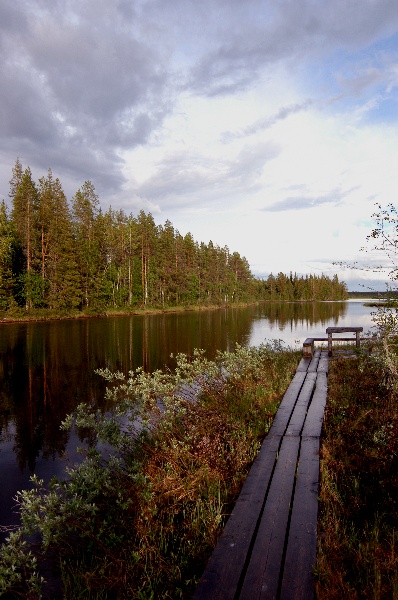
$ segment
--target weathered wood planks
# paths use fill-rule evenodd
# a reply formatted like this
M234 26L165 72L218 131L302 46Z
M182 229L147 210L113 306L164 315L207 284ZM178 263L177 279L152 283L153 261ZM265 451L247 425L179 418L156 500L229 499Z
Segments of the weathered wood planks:
M266 501L254 545L239 596L241 598L253 599L262 598L272 599L277 597L281 569L292 496L300 441L299 437L284 437L279 454L268 495Z
M312 577L312 567L315 563L316 557L319 471L319 437L304 437L301 441L299 462L286 552L280 596L284 600L310 600L314 594L314 589Z
M234 508L195 592L194 600L250 600L258 598L308 599L313 597L312 567L315 563L317 538L316 534L319 476L319 442L327 393L328 356L325 351L316 350L312 359L303 358L291 383L284 396L269 432L250 471Z

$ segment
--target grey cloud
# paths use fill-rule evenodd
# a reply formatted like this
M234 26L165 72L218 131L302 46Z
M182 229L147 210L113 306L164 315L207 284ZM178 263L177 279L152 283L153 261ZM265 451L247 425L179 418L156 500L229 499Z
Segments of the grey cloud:
M188 151L184 153L175 153L167 157L157 165L156 174L134 190L137 196L160 202L163 211L165 207L186 206L196 202L199 197L203 203L225 202L225 195L230 193L230 202L236 194L246 193L259 187L258 180L268 162L279 154L280 148L272 143L265 143L246 147L232 160L220 160L215 164L212 159Z
M198 156L189 152L184 153L176 153L168 157L157 165L156 174L137 187L134 191L136 195L147 200L158 202L163 211L167 208L186 207L196 202L199 197L202 205L215 199L226 182L228 167L220 162L215 165L213 161L202 156Z
M300 68L305 60L318 59L327 52L344 48L351 50L370 44L380 37L395 33L398 23L398 5L388 0L380 0L376 3L371 0L364 0L360 3L340 0L330 3L317 4L316 9L310 0L284 0L275 5L257 5L257 18L243 20L238 27L236 22L231 25L231 20L225 15L224 26L219 33L218 44L213 40L208 52L199 58L191 73L190 85L199 93L210 96L238 90L247 87L258 74L262 70L283 60L287 61L291 70Z
M2 0L0 7L0 43L2 47L5 41L4 36L6 34L14 33L20 34L27 30L27 16L21 5L12 0Z
M110 186L120 186L124 183L118 153L120 149L133 147L145 142L170 109L167 73L166 54L154 44L148 43L136 29L135 15L128 11L126 3L118 2L121 13L109 2L55 2L24 3L26 18L18 21L20 14L11 3L2 4L0 10L1 47L5 57L0 66L0 88L4 92L0 107L0 139L2 147L7 147L13 161L18 155L24 164L40 168L74 172L76 177L82 174L82 181L91 177L103 192L110 192ZM4 22L10 24L10 29L4 29Z
M344 93L351 95L358 96L368 89L385 81L385 76L378 68L371 67L353 74L351 77L346 75L337 75L337 82Z
M298 197L292 196L294 197L288 197L265 208L262 210L269 212L276 212L292 210L300 210L308 208L312 208L320 205L321 204L333 202L334 200L331 196L318 197L314 197L296 196Z
M332 190L326 194L318 196L308 196L302 195L294 196L290 196L282 200L263 208L264 211L269 212L276 212L292 210L301 210L311 208L316 208L325 204L339 205L345 197L346 197L353 191L359 188L358 186L345 191L338 189Z
M92 178L100 194L116 193L123 185L121 151L146 143L170 113L181 90L208 96L231 94L252 85L261 70L262 76L269 65L286 59L289 69L299 68L305 60L318 58L322 53L338 48L354 48L361 44L365 45L395 30L398 24L398 4L389 0L350 2L343 0L316 5L311 0L282 0L277 3L254 0L205 0L196 3L183 0L60 0L2 0L0 4L0 88L2 96L0 104L0 146L7 151L11 164L18 155L22 162L45 171L50 166L56 171L82 179ZM186 172L170 175L165 164L160 164L158 176L144 185L142 191L160 197L180 193L190 185L218 186L218 177L237 178L254 186L255 176L248 161L248 179L238 165L219 164L213 181L211 174L214 165L203 172L193 163ZM299 110L306 110L306 103L283 107L269 119L257 122L237 136L263 129ZM360 86L359 80L351 85Z
M279 146L271 142L265 142L259 144L249 145L243 148L234 161L229 165L228 172L229 177L239 180L243 186L248 185L250 181L254 180L261 175L267 163L275 158L279 155L281 150Z
M0 106L0 135L3 140L3 146L5 141L19 140L23 143L34 139L39 144L43 143L55 134L55 127L48 115L37 80L33 73L22 69L13 69L12 65L3 62L0 66L0 84L4 94Z
M235 132L225 132L221 137L221 141L224 143L228 143L234 139L246 137L268 129L278 122L287 118L291 115L304 111L314 104L314 100L308 99L301 103L281 107L275 114L268 118L258 120L251 125Z

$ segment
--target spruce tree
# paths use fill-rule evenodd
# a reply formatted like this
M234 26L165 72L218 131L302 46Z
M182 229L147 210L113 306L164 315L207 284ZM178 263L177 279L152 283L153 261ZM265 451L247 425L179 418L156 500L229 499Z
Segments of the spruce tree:
M15 304L14 292L15 282L15 276L18 272L20 265L18 265L18 259L20 255L16 237L9 217L7 208L3 199L0 205L0 310L5 310Z
M14 172L13 178L10 183L11 187L10 194L12 198L12 220L18 240L23 250L25 261L25 272L22 278L22 294L25 299L25 305L27 310L37 305L40 305L40 299L42 295L40 278L36 268L40 253L38 219L38 214L39 200L37 188L32 178L31 170L28 166L21 176L19 163L17 162Z
M95 191L95 187L90 181L86 181L76 193L72 201L72 213L74 230L74 234L76 242L76 255L80 279L80 283L82 291L83 303L85 307L95 307L100 300L99 280L101 276L101 254L101 247L103 240L101 240L101 233L103 230L99 223L101 216L98 197Z
M52 309L77 308L81 302L81 293L80 282L76 259L76 246L74 241L71 217L66 197L58 178L54 180L50 169L47 177L39 179L40 193L40 220L41 242L41 275L45 284L46 295L45 300L47 305Z

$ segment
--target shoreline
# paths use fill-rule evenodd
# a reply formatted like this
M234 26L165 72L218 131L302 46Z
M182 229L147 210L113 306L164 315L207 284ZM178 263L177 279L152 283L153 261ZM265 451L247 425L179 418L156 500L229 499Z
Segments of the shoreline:
M13 324L18 323L41 322L99 318L122 317L156 315L181 312L199 312L211 310L223 310L233 308L244 308L249 306L258 304L263 301L254 301L252 302L242 303L231 305L218 305L181 307L138 309L126 311L118 310L114 312L110 311L94 313L85 313L81 312L72 314L51 314L49 310L49 314L32 314L20 316L8 316L0 318L0 324Z
M8 324L38 322L83 319L121 317L156 315L172 313L195 312L222 310L234 308L243 308L264 303L268 304L277 303L295 303L306 304L317 302L346 302L352 299L347 297L346 299L318 300L282 300L278 299L272 300L258 300L234 304L212 305L197 305L185 307L181 306L166 308L138 308L130 310L110 310L102 312L81 312L66 314L53 312L49 308L47 313L38 309L37 314L33 313L17 316L6 316L0 317L0 324Z

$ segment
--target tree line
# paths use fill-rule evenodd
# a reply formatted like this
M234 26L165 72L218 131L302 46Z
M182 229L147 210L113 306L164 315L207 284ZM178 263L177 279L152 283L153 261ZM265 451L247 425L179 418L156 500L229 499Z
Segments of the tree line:
M13 168L10 183L11 210L3 201L0 206L0 310L24 307L28 311L35 308L47 308L60 311L69 309L95 311L107 308L152 307L163 308L184 305L218 305L260 300L305 300L344 299L347 295L345 284L335 278L309 276L303 277L279 275L257 280L252 274L247 260L226 246L221 248L211 241L207 244L195 241L190 233L182 236L168 219L163 225L156 225L152 215L141 210L138 215L126 215L123 210L114 211L111 207L103 213L93 184L88 180L81 186L69 203L58 178L54 178L51 169L35 183L29 166L25 170L18 158Z
M323 274L316 276L311 274L299 277L295 274L286 275L280 272L276 277L271 273L268 278L259 282L260 295L263 300L304 301L319 300L317 301L334 300L344 300L348 298L348 294L345 282L340 282L336 274L331 279Z

